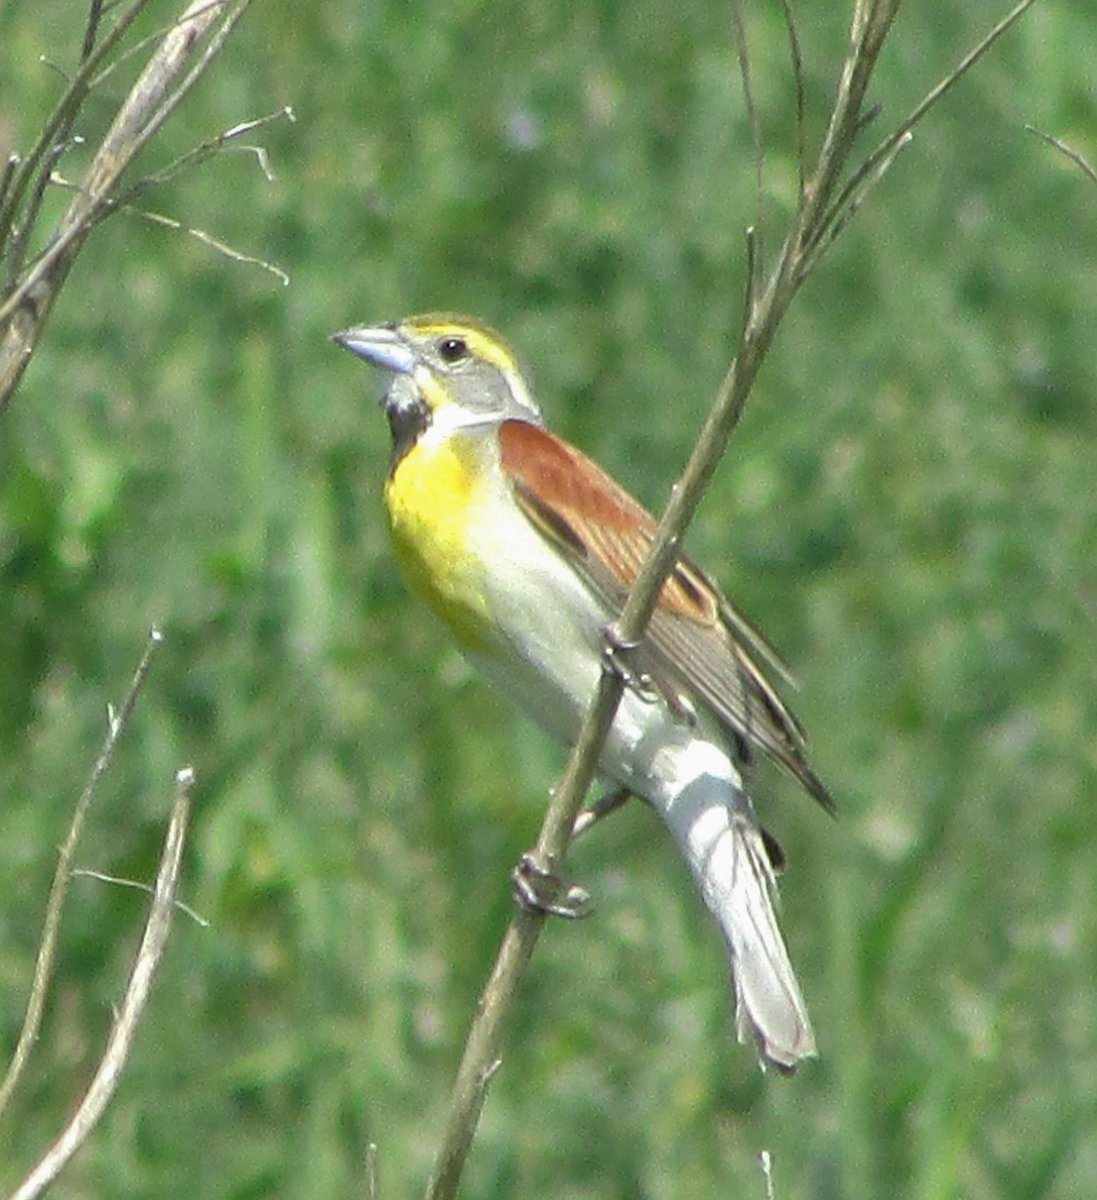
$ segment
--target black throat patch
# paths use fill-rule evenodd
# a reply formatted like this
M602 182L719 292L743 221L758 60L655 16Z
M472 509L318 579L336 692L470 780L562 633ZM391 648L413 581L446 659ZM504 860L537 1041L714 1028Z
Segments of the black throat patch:
M421 434L429 427L431 419L431 411L425 403L417 403L412 405L393 405L386 409L393 443L392 456L390 463L390 475L394 472L399 463L414 446Z

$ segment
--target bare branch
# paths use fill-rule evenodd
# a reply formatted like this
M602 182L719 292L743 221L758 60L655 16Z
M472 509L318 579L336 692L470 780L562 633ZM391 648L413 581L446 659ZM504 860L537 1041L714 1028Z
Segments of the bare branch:
M4 208L21 161L17 154L11 153L7 158L0 173L0 211ZM4 239L0 236L0 246Z
M119 202L111 206L111 212L123 213L151 224L178 232L194 238L214 251L233 261L257 266L271 274L284 286L289 286L290 278L284 270L267 260L238 250L204 230L186 225L172 217L125 203ZM51 181L57 186L72 189L74 184L55 174ZM266 154L260 147L239 147L245 150L252 150L261 156ZM135 192L139 185L135 185Z
M1026 125L1025 129L1061 153L1087 176L1092 182L1097 183L1097 172L1080 153L1056 137L1041 131L1030 125Z
M147 1004L152 982L166 946L171 927L175 897L190 811L192 793L196 780L194 771L188 767L177 772L175 797L156 881L154 894L141 943L135 959L129 982L98 1067L73 1117L52 1146L12 1195L10 1200L35 1200L47 1189L74 1154L89 1137L115 1093L132 1048L137 1026Z
M154 888L144 882L119 877L90 868L74 868L70 873L70 878L87 878L106 883L142 891L150 895L154 895ZM210 921L202 916L198 912L183 901L175 900L175 907L191 919L202 928L210 927Z
M575 842L603 819L621 807L632 798L632 793L626 788L617 788L600 797L595 803L579 812L573 825L571 841Z
M280 120L295 122L296 118L291 106L285 106L262 117L237 124L219 135L202 143L159 170L137 182L119 197L119 205L132 204L138 196L151 186L169 181L184 170L197 166L227 149L234 149L254 154L267 182L273 182L275 178L265 149L261 146L236 144L236 139Z
M237 125L214 138L206 141L154 173L139 180L112 200L103 216L123 212L159 226L183 233L194 238L218 253L234 261L257 266L275 276L284 287L289 285L289 276L282 269L265 259L237 250L208 232L185 224L172 217L137 207L136 200L153 186L169 181L183 171L197 166L218 154L231 150L253 154L267 182L275 180L266 149L261 145L236 144L235 139L283 118L293 123L296 119L291 106L285 106L275 112ZM75 191L79 186L54 172L48 180L52 184Z
M849 154L858 129L865 94L883 42L897 14L899 0L856 0L850 33L850 46L841 74L835 102L802 213L804 234L809 239L814 226L826 210L829 199L841 175L841 169Z
M780 0L783 18L786 27L796 95L797 156L798 172L798 202L802 204L805 187L805 175L807 168L806 125L806 96L804 76L803 58L798 35L789 0Z
M137 154L162 125L216 55L250 4L250 0L191 0L175 26L166 35L128 95L92 161L84 179L48 247L0 305L0 414L4 410L30 359L55 300L86 237L110 210L121 178ZM106 39L81 69L79 78L110 39ZM0 240L6 227L0 215ZM13 212L13 196L9 196L8 209Z
M88 811L100 781L111 762L119 739L129 721L150 669L154 654L164 639L158 628L152 628L144 652L120 709L116 711L108 705L108 728L102 747L75 807L67 834L60 850L48 899L43 931L23 1025L12 1059L0 1088L0 1115L4 1111L19 1081L39 1032L46 999L53 972L59 929L75 852Z
M47 186L50 182L54 166L69 149L84 142L82 138L74 137L52 147L37 178L19 224L14 228L7 255L6 278L15 278L23 266L27 245L36 223Z
M664 582L677 561L681 539L737 425L753 382L790 302L821 255L813 251L832 243L834 236L820 237L839 215L830 201L840 182L856 138L866 123L864 100L880 51L898 10L898 0L855 0L850 42L827 132L779 257L760 296L747 284L753 300L746 317L738 351L724 378L685 469L672 490L649 553L610 635L613 644L628 645L641 640ZM520 907L506 930L493 971L482 993L455 1082L442 1141L426 1194L429 1200L453 1200L483 1105L487 1083L499 1064L503 1026L523 971L545 921L543 914ZM620 672L602 673L586 718L544 818L532 860L549 872L558 872L625 686ZM1033 1L1025 1L985 39L884 144L890 150L859 168L866 182L884 171L912 126Z
M765 1200L776 1200L776 1194L773 1176L772 1154L767 1150L763 1150L758 1155L759 1163L765 1182Z
M744 233L746 256L744 276L744 295L741 328L739 332L739 339L741 343L757 302L760 289L762 267L758 234L755 226L749 226Z
M827 226L848 221L847 208L858 208L871 186L883 176L899 150L909 142L911 131L927 113L1024 14L1036 0L1020 0L956 66L934 86L889 137L885 138L866 158L852 175L836 201L829 208L818 213L818 220L809 227L806 241L821 239L827 234ZM858 133L877 113L872 109L858 128ZM828 242L835 240L832 232Z
M92 86L91 79L97 68L122 38L147 4L149 0L134 0L101 43L81 64L80 68L61 97L31 151L21 161L11 187L0 205L0 245L4 244L13 225L25 191L51 147L59 141L66 141L76 115Z
M760 122L754 97L750 62L749 47L740 0L731 0L730 8L732 20L732 28L746 113L751 137L755 176L755 219L754 226L758 239L762 241L764 234L764 146Z
M379 1200L378 1159L378 1148L375 1142L369 1142L366 1147L364 1159L365 1175L365 1190L366 1200Z
M81 53L81 62L87 62L94 50L102 13L102 0L90 0L88 18L86 23Z

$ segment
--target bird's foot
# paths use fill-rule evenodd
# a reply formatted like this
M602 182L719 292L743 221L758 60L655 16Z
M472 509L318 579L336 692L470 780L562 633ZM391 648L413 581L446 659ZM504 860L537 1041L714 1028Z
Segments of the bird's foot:
M566 882L542 863L534 851L523 854L511 876L513 893L517 903L528 910L569 919L578 919L588 916L591 910L591 897L589 891L580 885Z
M648 703L654 703L659 699L660 693L651 676L642 670L636 670L629 660L635 656L639 643L622 639L615 624L607 623L601 631L603 641L602 660L603 670L617 677L624 686Z
M572 831L572 840L578 839L597 823L628 801L632 794L630 790L622 787L609 792L601 796L590 806L581 810L576 816Z

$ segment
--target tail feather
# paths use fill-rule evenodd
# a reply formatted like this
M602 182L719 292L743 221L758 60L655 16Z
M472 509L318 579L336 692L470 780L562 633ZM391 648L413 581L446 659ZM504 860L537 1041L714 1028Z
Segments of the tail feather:
M815 1054L815 1041L805 1003L777 922L775 880L757 819L738 778L727 759L712 746L695 743L684 756L684 765L696 765L698 749L713 752L702 756L704 769L666 789L666 794L655 801L689 863L707 905L719 923L729 948L736 1000L736 1027L740 1042L754 1041L764 1064L790 1073L801 1059Z
M728 940L736 997L736 1026L740 1041L754 1040L764 1060L781 1070L793 1071L799 1059L816 1054L814 1037L804 1001L778 925L775 910L776 886L758 827L751 818L733 811L723 839L728 843L731 879L721 879L719 909L710 904ZM713 861L712 866L723 874L725 868Z

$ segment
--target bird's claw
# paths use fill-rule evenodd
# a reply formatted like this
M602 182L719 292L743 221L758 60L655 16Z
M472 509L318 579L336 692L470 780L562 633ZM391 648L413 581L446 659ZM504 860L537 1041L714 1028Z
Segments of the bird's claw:
M512 873L512 889L516 902L525 909L567 919L578 919L588 916L591 910L591 896L587 889L577 884L569 884L541 863L533 852L524 853Z
M658 700L660 693L650 675L645 672L634 670L627 660L634 654L641 643L622 639L614 623L609 623L602 628L603 647L602 654L603 669L620 680L622 684L646 702L653 703Z

